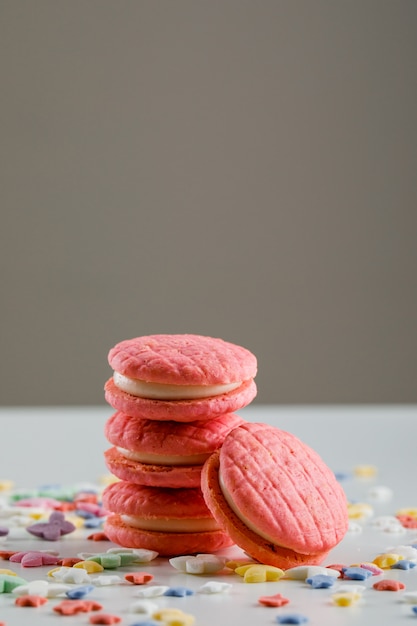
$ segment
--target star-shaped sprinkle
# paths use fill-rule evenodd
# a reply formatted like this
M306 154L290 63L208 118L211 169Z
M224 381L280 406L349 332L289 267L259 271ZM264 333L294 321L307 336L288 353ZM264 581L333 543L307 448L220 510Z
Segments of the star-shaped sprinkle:
M311 585L312 589L328 588L334 585L336 579L334 577L326 575L322 575L318 574L313 576L306 579L306 583Z
M371 576L372 576L372 572L368 570L361 567L349 567L343 570L343 575L345 579L356 580L365 580Z
M379 591L399 591L405 589L405 584L397 580L384 579L374 583L373 588Z
M391 569L398 569L407 570L416 567L417 563L414 561L412 561L404 559L405 560L400 560L392 565L391 564Z
M269 607L280 607L285 605L289 603L289 599L286 598L279 593L274 595L268 596L262 596L257 600L261 605Z
M51 577L60 582L72 584L79 584L90 583L91 579L88 573L84 568L78 568L74 567L62 567L51 570L47 575Z
M66 596L71 599L81 599L83 598L94 590L94 585L83 585L67 591L66 592Z
M137 590L135 593L135 596L143 598L149 598L154 597L163 596L169 588L168 586L158 585L150 585Z
M189 596L194 594L193 590L190 589L185 587L179 586L175 586L177 587L171 587L166 590L163 595L166 596L180 597L184 597Z
M244 565L236 568L235 573L243 577L245 583L255 583L276 581L284 576L284 571L281 569L273 566L257 564L259 565Z
M409 592L405 592L403 596L404 601L405 601L410 604L416 604L417 606L417 591L411 591Z
M158 621L158 620L164 623L171 624L175 623L175 626L193 626L195 619L193 615L187 614L180 610L175 608L163 608L153 614L152 618Z
M37 607L41 606L47 602L47 598L43 596L31 595L23 595L16 598L15 603L16 606L25 607Z
M293 613L294 614L280 615L276 617L276 622L280 624L302 624L308 622L308 618L305 616L301 614Z
M51 598L61 595L71 588L69 585L50 583L44 580L35 580L23 585L21 585L13 589L13 594L18 596L27 595L34 595Z
M135 549L116 547L118 548L111 548L107 550L107 553L115 553L123 557L123 555L130 556L134 558L130 562L135 563L146 563L151 561L155 559L159 554L158 552L152 550L146 549Z
M302 580L304 581L308 578L317 575L328 575L337 578L341 576L341 570L346 566L342 565L330 565L326 567L320 566L298 566L291 568L287 569L284 573L284 579Z
M392 553L384 553L376 556L373 563L383 569L390 569L392 565L405 558L402 554Z
M103 608L102 605L97 602L93 601L79 600L63 600L62 602L53 608L54 611L63 615L71 615L93 611L101 610Z
M149 600L142 599L136 601L131 604L129 608L130 612L135 613L139 613L148 617L150 617L158 610L158 606L156 603Z
M332 594L332 600L337 606L346 607L356 603L361 597L361 593L357 593L354 591L351 592L348 591L344 592L339 592Z
M135 585L143 585L153 580L153 575L146 572L132 572L134 573L129 573L124 576L125 580Z
M114 575L101 575L94 577L94 584L97 586L108 586L113 585L120 584L124 581L123 580L120 576Z
M226 558L208 554L200 554L196 556L180 556L169 559L169 563L176 569L185 573L198 575L203 574L214 574L222 570L225 566L227 560Z
M91 624L111 625L120 623L123 619L118 616L109 614L101 613L103 614L99 614L91 616L90 615L89 622Z
M2 574L0 577L0 593L8 593L12 592L15 587L22 585L27 584L27 581L15 575L11 576L11 575Z
M218 593L222 593L230 591L232 588L232 584L216 581L208 581L201 586L197 589L197 593L213 594Z
M47 552L39 551L21 551L23 552L18 552L11 556L9 560L11 562L16 562L20 563L24 567L38 567L46 565L56 565L60 559L55 555L51 554Z
M58 511L54 511L50 516L48 522L44 522L36 523L26 528L28 532L36 536L44 539L48 541L57 541L62 536L73 532L76 528L74 524L66 520L64 514Z

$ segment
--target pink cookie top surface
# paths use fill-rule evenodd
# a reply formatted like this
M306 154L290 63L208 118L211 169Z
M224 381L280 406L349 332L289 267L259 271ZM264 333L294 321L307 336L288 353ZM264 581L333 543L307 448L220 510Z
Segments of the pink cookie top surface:
M122 341L111 349L108 356L110 366L117 372L128 377L148 382L175 385L206 385L227 384L251 379L256 375L257 367L256 358L249 350L221 339L189 334L160 334L134 338Z
M228 433L234 428L242 424L244 420L234 413L223 415L204 422L199 421L184 423L169 421L160 421L131 417L117 410L107 421L105 425L105 435L109 442L116 446L135 452L144 452L157 455L174 455L183 456L209 453L220 447Z
M204 500L201 490L197 488L181 488L175 489L151 487L134 484L128 482L120 481L105 487L102 498L105 509L114 513L133 516L139 515L143 518L166 519L175 519L212 518L211 514Z
M277 544L306 554L327 550L336 545L346 533L348 520L346 497L334 474L326 465L318 454L293 435L265 424L247 423L230 432L220 450L220 470L223 493L227 495L226 499L245 521L263 537L275 539Z

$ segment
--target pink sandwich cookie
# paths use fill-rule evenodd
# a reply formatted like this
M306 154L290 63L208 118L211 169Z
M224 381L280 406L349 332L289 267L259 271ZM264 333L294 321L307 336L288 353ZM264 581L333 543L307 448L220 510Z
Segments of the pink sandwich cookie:
M232 541L225 532L221 530L206 506L200 489L168 489L142 486L121 481L107 486L103 493L103 504L110 513L105 522L104 531L110 540L123 547L148 549L156 551L162 556L172 556L197 553L210 553L232 545Z
M244 423L244 420L235 414L228 414L205 421L183 423L168 421L158 421L132 417L119 411L110 417L105 424L105 437L114 446L104 453L107 468L116 476L126 481L149 486L177 488L186 487L200 487L202 466L211 453L221 446L227 434L234 428Z
M332 472L324 463L318 454L291 434L265 424L247 423L232 431L226 438L220 450L216 451L205 463L202 474L202 489L206 503L221 527L227 532L237 545L258 561L284 569L307 564L314 565L322 562L330 550L340 542L348 528L347 504L344 492Z
M169 420L185 422L210 419L216 416L233 412L249 404L257 394L254 380L257 370L256 357L247 349L217 338L187 334L177 335L155 335L139 337L120 342L109 351L108 360L115 373L105 384L105 398L113 408L131 416L155 420Z

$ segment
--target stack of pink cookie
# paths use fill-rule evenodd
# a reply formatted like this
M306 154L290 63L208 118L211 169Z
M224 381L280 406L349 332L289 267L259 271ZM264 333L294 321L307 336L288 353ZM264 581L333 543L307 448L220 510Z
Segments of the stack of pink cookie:
M105 385L105 398L116 411L106 423L105 434L112 447L105 452L105 460L110 471L120 480L107 487L103 494L103 504L110 513L106 521L105 530L108 537L121 546L153 549L163 556L215 551L234 543L227 532L220 527L207 506L201 490L201 476L204 463L223 443L227 435L245 421L233 412L247 406L256 395L255 377L257 368L256 357L243 347L215 338L186 334L145 336L119 342L109 353L109 364L115 372Z

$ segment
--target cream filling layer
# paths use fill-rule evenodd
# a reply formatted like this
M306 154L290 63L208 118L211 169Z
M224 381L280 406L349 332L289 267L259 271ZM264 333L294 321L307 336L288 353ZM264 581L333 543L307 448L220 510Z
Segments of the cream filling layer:
M146 464L172 466L183 466L202 465L211 454L179 455L162 455L132 451L117 446L117 450L126 458L130 460Z
M221 385L176 385L156 383L152 383L137 379L130 378L115 371L113 377L115 386L125 392L135 396L148 399L167 400L197 399L220 395L231 391L239 387L242 383L242 381Z
M148 519L134 515L120 515L123 522L129 526L142 530L160 532L181 532L185 533L214 531L219 529L219 527L213 518L187 519Z
M236 505L230 493L226 487L222 478L221 472L219 468L219 485L223 495L227 503L232 510L241 521L251 530L255 533L269 542L277 545L281 545L276 542L276 538L274 538L266 533L258 529L255 524L250 521L239 509Z

